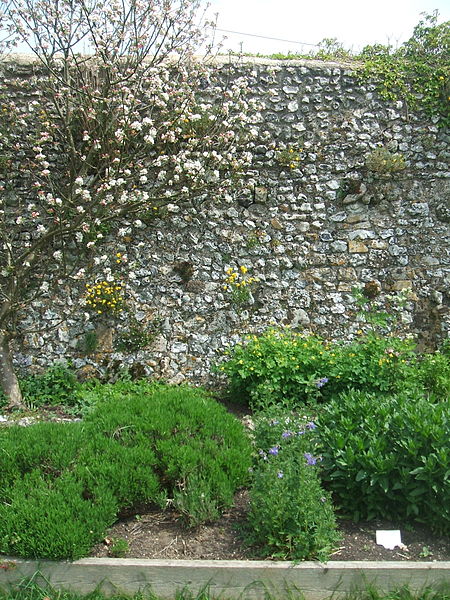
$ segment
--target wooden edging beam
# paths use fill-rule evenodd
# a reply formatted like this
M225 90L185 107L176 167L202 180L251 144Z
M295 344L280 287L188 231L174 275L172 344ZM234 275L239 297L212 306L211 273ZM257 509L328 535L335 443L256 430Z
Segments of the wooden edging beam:
M108 596L118 593L132 595L137 592L150 591L162 598L175 598L176 592L184 588L195 594L206 588L211 597L262 599L269 595L276 600L303 594L306 600L322 600L331 596L340 596L372 584L385 593L407 584L413 592L428 586L439 589L443 586L450 590L450 562L392 562L360 561L348 562L332 561L327 563L309 562L298 563L279 561L173 560L89 558L71 562L57 562L41 560L26 560L3 557L0 561L0 588L8 589L32 578L36 584L72 591L82 594L98 589Z

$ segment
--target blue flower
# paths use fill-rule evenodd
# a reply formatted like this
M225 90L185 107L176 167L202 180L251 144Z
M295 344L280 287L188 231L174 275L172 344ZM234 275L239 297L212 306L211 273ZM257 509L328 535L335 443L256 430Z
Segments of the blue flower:
M317 428L317 425L313 422L311 421L306 424L306 426L309 430L313 430Z
M286 439L292 436L293 434L293 432L289 431L284 431L282 434L282 438Z
M315 383L316 387L320 389L321 388L326 384L329 380L326 376L315 381Z
M304 456L308 465L314 465L317 463L317 459L310 453L306 452L305 454L304 452Z
M283 478L284 474L283 471L278 471L277 473L277 477L279 478Z
M275 456L278 455L279 451L279 446L275 446L271 448L270 448L268 453Z

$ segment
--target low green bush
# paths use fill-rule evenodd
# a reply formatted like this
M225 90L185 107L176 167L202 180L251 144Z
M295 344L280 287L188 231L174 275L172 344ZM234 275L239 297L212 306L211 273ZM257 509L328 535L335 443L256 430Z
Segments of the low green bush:
M329 370L329 382L326 389L330 396L353 388L370 392L385 392L390 393L398 391L410 386L417 378L417 356L414 352L415 344L410 340L392 336L383 336L373 332L369 332L350 343L345 344L334 344L335 359Z
M63 558L77 558L88 553L93 543L101 539L120 511L147 502L174 505L184 516L187 523L193 525L215 518L222 509L231 505L236 488L247 483L251 461L251 445L240 422L204 392L197 389L121 381L114 384L95 387L99 397L93 400L94 407L82 423L42 423L27 427L10 426L0 429L0 552L28 557Z
M113 524L118 508L116 500L111 492L106 488L97 488L90 498L85 498L83 486L74 473L68 471L55 478L49 478L41 471L36 469L26 473L21 479L16 479L11 487L3 490L0 506L0 553L22 556L32 558L67 559L77 559L88 554L94 543L99 542L104 535L107 527Z
M81 386L77 379L75 372L70 366L62 362L57 362L48 368L44 373L31 375L20 380L20 385L24 400L29 405L36 407L42 406L43 404L72 406L77 403L77 393Z
M226 352L227 360L220 367L220 371L228 376L231 399L247 402L252 409L263 410L273 405L288 408L311 402L321 396L322 386L334 360L334 353L331 347L319 338L311 335L304 335L288 330L279 330L270 328L261 335L249 337L244 344L238 344Z
M238 344L227 351L228 360L221 365L220 370L229 377L230 398L247 402L254 410L264 410L274 405L290 409L326 400L343 391L355 388L371 391L394 392L403 388L417 377L415 366L417 361L412 341L390 336L382 336L369 332L351 343L326 342L313 335L304 335L288 330L269 329L261 335L251 337L243 344Z
M94 410L86 416L86 430L109 437L115 437L119 444L131 447L150 448L154 454L155 471L161 474L160 481L171 502L182 512L188 522L193 525L216 518L222 508L231 505L235 490L246 483L251 462L251 447L242 425L219 404L198 389L183 387L173 388L148 384L127 382L101 388L108 399L99 401Z
M39 470L49 478L59 477L63 472L73 468L77 461L77 457L85 439L79 423L68 423L42 422L29 427L15 426L0 428L0 501L2 489L11 485L26 474L34 470Z
M416 376L418 385L428 393L430 400L441 400L450 401L450 355L449 346L444 345L441 349L433 353L424 354L418 362L417 367Z
M317 432L320 451L323 458L323 478L333 495L339 509L351 518L369 520L376 518L417 521L427 524L438 533L450 533L450 406L448 402L430 403L426 395L416 391L408 391L392 396L388 396L360 391L350 391L336 398L322 407L319 414Z
M339 540L334 512L329 495L321 486L318 469L320 458L312 452L313 448L312 432L315 428L315 423L302 417L280 413L276 415L272 414L271 418L261 417L257 420L255 431L255 443L258 450L258 459L254 469L254 475L250 493L251 502L248 517L247 541L259 547L261 554L275 558L304 560L315 559L326 561Z

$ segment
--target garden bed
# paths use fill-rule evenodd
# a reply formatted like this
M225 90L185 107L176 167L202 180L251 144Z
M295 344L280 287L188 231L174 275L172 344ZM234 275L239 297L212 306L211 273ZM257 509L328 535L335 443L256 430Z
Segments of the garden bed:
M128 558L210 560L258 560L258 549L245 547L242 542L241 533L244 526L249 500L247 490L242 490L236 494L234 506L213 523L203 524L193 529L185 529L176 510L152 510L148 507L142 507L139 514L126 516L118 521L109 531L104 541L94 547L91 556L102 558L115 556L115 540L125 540L128 548L123 556ZM450 561L450 541L448 537L434 535L428 528L417 524L413 526L389 521L356 522L340 519L338 523L342 539L330 558L334 561L402 561L409 562ZM400 528L403 547L390 550L376 544L376 530L390 530Z

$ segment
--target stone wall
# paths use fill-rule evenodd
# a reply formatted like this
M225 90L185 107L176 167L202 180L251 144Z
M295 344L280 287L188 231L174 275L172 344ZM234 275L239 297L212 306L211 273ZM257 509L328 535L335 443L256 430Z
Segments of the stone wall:
M407 304L399 314L400 329L417 337L423 346L431 348L450 333L450 230L449 135L429 120L410 113L400 101L390 105L379 98L374 84L359 82L350 66L329 63L258 60L234 64L234 74L246 76L253 94L264 102L263 119L258 124L260 141L254 147L254 169L249 174L249 194L218 205L213 197L197 206L167 206L167 215L139 228L139 237L122 236L114 249L127 253L129 266L135 275L135 291L138 301L131 310L139 328L155 328L157 334L150 348L126 354L115 352L114 339L127 324L124 318L113 325L113 338L91 354L79 351L93 323L84 321L82 306L65 323L46 334L30 336L19 362L42 365L58 358L71 358L79 368L99 364L138 363L142 372L159 374L177 383L185 378L204 382L224 347L248 333L261 331L271 323L311 330L330 338L349 338L360 328L351 289L375 280L384 294L408 290ZM258 281L251 285L249 301L236 306L224 286L227 269L245 266ZM379 146L404 156L406 169L391 174L368 170L365 159ZM300 150L295 168L280 164L280 148ZM58 310L56 300L42 315L47 324L57 324Z

